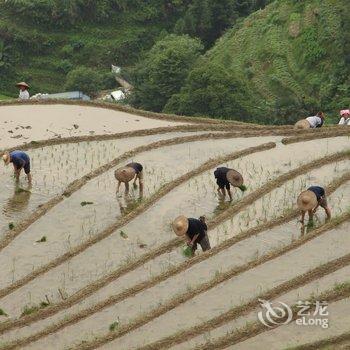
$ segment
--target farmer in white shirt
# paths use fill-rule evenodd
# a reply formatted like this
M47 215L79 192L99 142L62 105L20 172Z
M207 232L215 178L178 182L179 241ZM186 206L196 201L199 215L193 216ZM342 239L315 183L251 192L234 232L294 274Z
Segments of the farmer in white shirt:
M339 122L339 125L345 125L350 126L350 110L348 109L346 110L341 110L340 113L341 118Z
M325 117L323 112L318 112L316 116L312 116L305 119L309 122L311 128L318 128L323 126Z
M295 124L295 128L297 129L301 129L318 128L322 127L324 123L325 117L323 112L318 112L317 115L306 118L307 119L300 120Z
M29 90L28 92L29 86L28 84L24 82L19 82L21 83L17 83L16 86L19 87L20 91L19 92L19 99L22 100L28 100L30 97Z

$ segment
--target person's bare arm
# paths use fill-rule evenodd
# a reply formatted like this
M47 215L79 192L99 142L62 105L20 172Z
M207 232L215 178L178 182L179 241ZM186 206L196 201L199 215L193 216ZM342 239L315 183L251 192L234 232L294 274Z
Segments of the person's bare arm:
M193 238L193 239L189 241L191 242L187 243L191 246L193 246L195 242L199 236L201 234L196 234Z
M303 211L301 213L301 219L300 221L303 225L305 220L305 216L306 212L304 211Z

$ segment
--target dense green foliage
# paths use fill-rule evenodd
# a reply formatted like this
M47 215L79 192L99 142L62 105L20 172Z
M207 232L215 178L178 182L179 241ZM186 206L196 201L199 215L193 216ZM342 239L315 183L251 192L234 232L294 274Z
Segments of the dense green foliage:
M350 23L348 16L350 5L349 0L318 0L302 1L280 0L251 15L242 23L225 34L217 43L194 67L180 93L172 97L165 108L167 112L196 115L205 114L217 117L228 117L244 120L252 120L269 123L281 123L292 122L320 109L334 113L340 109L350 107L350 57L349 53ZM222 85L218 78L221 73Z
M102 80L100 75L94 70L90 68L83 67L79 67L73 70L72 70L67 74L67 78L65 87L67 91L71 90L75 91L76 90L81 91L86 94L90 96L95 96L101 88L102 84Z
M0 94L17 96L14 84L18 79L28 81L32 87L31 92L57 92L67 89L80 89L93 95L98 89L113 88L115 81L108 73L111 64L122 66L136 88L129 101L135 106L150 110L192 115L208 115L219 118L229 118L267 123L281 123L292 122L320 109L333 113L350 105L350 22L347 17L350 10L350 1L343 0L154 0L0 0Z
M135 90L132 96L132 101L133 105L145 109L156 111L161 111L171 96L180 91L190 69L198 58L203 48L201 42L197 39L193 39L186 35L178 36L172 34L157 42L140 63L136 67L132 75L135 86Z
M231 26L239 15L244 15L263 5L266 1L246 0L213 0L205 2L200 17L196 17L202 8L202 1L195 0L30 0L0 0L0 93L17 95L14 85L15 80L27 80L32 87L31 92L60 92L65 85L67 72L80 66L90 67L102 74L109 71L111 64L127 67L133 66L142 54L151 48L158 39L169 33L188 34L199 36L208 48L222 33L227 28Z

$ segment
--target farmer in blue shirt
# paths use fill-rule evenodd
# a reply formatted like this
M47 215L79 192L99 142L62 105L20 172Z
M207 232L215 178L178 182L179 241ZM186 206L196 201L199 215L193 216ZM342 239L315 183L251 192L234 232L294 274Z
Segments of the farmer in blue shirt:
M325 211L327 216L328 221L331 217L331 213L324 188L319 186L311 186L305 191L300 194L297 201L298 206L301 211L301 223L304 224L306 212L308 212L310 222L314 221L313 220L313 216L316 211L320 205Z
M14 174L17 181L19 180L20 174L22 169L24 169L24 171L27 176L28 182L31 183L32 179L30 171L30 158L25 152L17 150L9 153L5 153L2 157L5 164L6 165L10 165L8 164L13 163L14 170Z

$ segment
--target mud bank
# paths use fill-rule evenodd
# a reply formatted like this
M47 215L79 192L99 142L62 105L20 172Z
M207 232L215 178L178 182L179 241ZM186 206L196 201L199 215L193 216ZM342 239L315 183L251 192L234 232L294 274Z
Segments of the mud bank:
M229 274L225 274L221 276L220 276L213 282L214 284L219 283L220 283L230 277L234 276ZM249 269L255 266L254 264L251 265L245 265L242 270L238 269L239 270L235 269L230 273L236 274L244 271L244 269L248 268ZM87 317L94 309L89 308L85 313L85 316L84 315L84 313L79 313L81 314L76 316L79 316L74 320L76 321L80 318L78 317ZM207 289L205 288L210 288L214 285L208 284L203 285L198 289L198 293L201 293ZM186 294L182 297L179 296L179 297L176 302L179 303L184 302L190 295L191 297L191 292L190 294ZM164 312L169 311L169 304L170 306L171 304L170 309L176 306L176 304L172 303L168 304L163 306L165 307L161 310L164 314ZM120 300L114 299L115 300L110 299L109 302L111 304L118 301ZM192 297L197 294L195 290L193 290L193 294ZM138 290L134 290L133 293L132 293L128 295L133 295ZM277 256L271 255L273 256L269 256L269 260L270 259ZM67 326L67 320L63 321L63 325L65 322ZM261 258L260 263L261 263L265 262ZM104 307L108 306L109 305L105 304ZM56 327L60 327L57 324ZM29 339L25 340L28 341ZM223 280L220 279L223 278ZM101 307L101 305L98 306ZM61 325L62 327L62 322ZM52 332L52 327L51 330Z
M173 134L169 134L162 136L163 140L154 142L150 144L138 147L132 150L126 152L120 156L105 164L100 166L82 177L68 184L61 194L55 196L46 202L41 202L39 207L27 217L21 220L21 222L17 222L14 228L3 233L5 237L0 240L0 251L6 247L14 239L21 233L66 198L70 196L74 193L79 190L90 181L115 167L120 163L143 152L168 146L208 139L221 139L229 138L230 134L213 134L203 134L171 138L173 139L167 139L170 137L175 135ZM150 140L159 137L158 136L153 136L149 136ZM138 142L136 138L135 142L136 146Z
M69 259L79 254L94 244L107 237L118 229L149 208L157 201L174 188L188 180L189 177L194 176L212 167L216 165L216 161L214 160L195 170L181 177L165 186L160 190L143 202L134 210L117 220L117 222L85 242L73 248L68 252L50 263L36 270L26 277L14 283L13 285L3 289L0 293L1 297L16 289L40 275L57 266ZM244 156L244 155L273 147L275 147L275 143L271 143L261 146L255 147L231 154L232 158Z
M139 349L145 350L166 349L177 344L182 343L204 332L208 332L213 329L236 318L241 317L245 315L259 306L259 298L266 300L272 300L287 292L310 282L342 267L347 266L350 262L350 255L347 254L313 269L305 273L262 293L258 297L231 309L231 310L216 317L196 325L178 333L145 346L137 347ZM350 219L350 213L346 213L335 220L314 231L311 236L306 236L306 240L310 242L315 238L328 232L330 237L332 233L328 230L333 230ZM227 341L229 338L232 342L231 334L222 338L200 349L222 349L226 346L238 343L238 338L232 343L226 342L223 347L223 340ZM247 339L247 331L241 330L234 335L239 337L239 342ZM259 325L259 330L263 331L267 330L265 326L261 327ZM91 349L96 347L86 347L82 346L78 348ZM253 329L250 336L256 335ZM305 245L304 250L308 248ZM117 344L111 343L112 346Z

